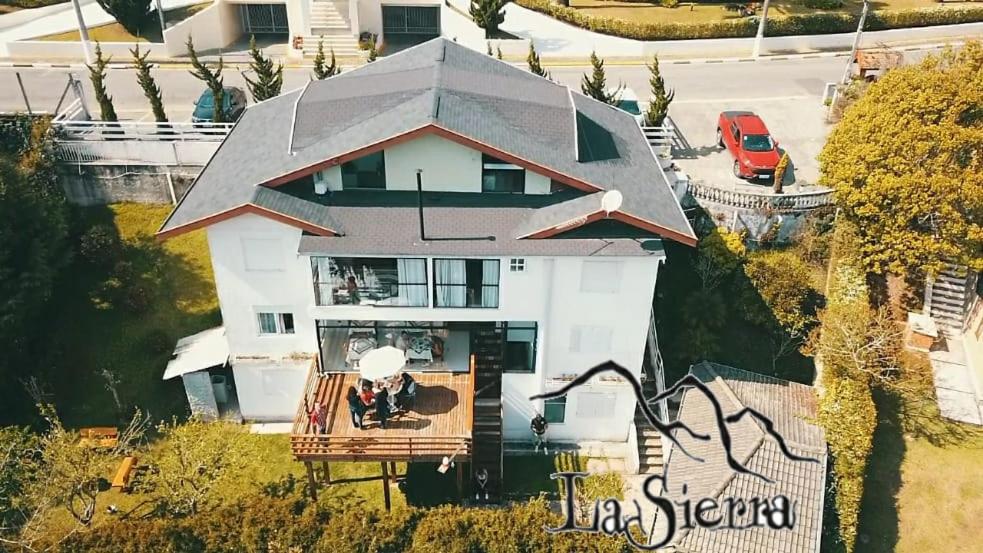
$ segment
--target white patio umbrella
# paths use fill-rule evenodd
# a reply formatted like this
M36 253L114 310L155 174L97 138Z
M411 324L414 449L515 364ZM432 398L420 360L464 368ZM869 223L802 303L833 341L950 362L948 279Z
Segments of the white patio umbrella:
M365 379L373 381L393 376L404 367L406 360L404 351L392 346L386 346L372 350L358 360L359 371L360 375Z

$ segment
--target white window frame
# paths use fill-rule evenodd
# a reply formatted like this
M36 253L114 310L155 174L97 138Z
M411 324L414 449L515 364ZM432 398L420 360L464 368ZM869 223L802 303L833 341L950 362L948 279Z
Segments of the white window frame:
M290 312L266 311L256 311L256 317L257 331L260 336L270 336L291 335L296 334L296 317ZM264 315L273 315L276 328L274 332L264 332L262 320ZM286 317L290 316L290 329L287 328Z

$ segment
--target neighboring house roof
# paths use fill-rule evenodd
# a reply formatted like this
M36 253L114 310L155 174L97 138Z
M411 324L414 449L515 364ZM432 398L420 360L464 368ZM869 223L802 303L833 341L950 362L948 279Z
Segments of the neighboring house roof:
M797 455L817 459L818 463L791 460L784 456L776 442L757 422L747 416L728 426L733 440L733 453L736 459L752 470L771 478L775 483L768 483L755 476L735 472L727 464L711 402L702 394L686 390L680 407L679 419L694 431L711 434L711 441L696 441L680 430L675 435L690 453L704 460L699 462L673 449L666 470L669 496L674 500L682 501L681 484L687 484L686 498L721 497L741 498L787 496L795 505L795 526L792 530L756 527L748 529L708 528L678 529L675 543L676 551L688 553L773 553L813 553L819 551L826 467L826 444L823 431L815 422L818 407L816 394L812 387L714 363L703 362L692 367L690 372L708 385L721 405L725 417L749 406L770 418L792 452Z
M636 122L630 115L523 70L447 40L439 38L326 80L311 82L304 88L249 107L159 232L164 237L205 225L256 207L305 223L307 232L321 236L346 235L338 241L356 239L377 223L365 217L361 224L341 212L354 207L334 205L331 197L305 197L293 201L271 192L293 184L316 171L431 133L559 181L580 194L618 189L625 198L621 209L611 215L632 225L687 244L695 244L695 236ZM576 218L592 214L597 208L572 201L570 206L549 208ZM549 230L522 225L506 235L517 238L525 231ZM547 225L561 219L549 212L535 216ZM348 218L348 228L339 231L337 221Z

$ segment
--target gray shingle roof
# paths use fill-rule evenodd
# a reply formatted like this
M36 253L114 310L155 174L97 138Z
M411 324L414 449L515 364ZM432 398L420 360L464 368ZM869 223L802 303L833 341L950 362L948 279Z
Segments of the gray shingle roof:
M694 235L635 121L627 114L547 80L445 39L436 39L323 81L312 81L307 87L249 107L161 230L167 231L247 203L264 202L264 207L289 209L292 217L301 215L321 226L342 217L333 206L320 205L303 198L306 207L263 192L263 183L431 124L521 159L531 164L604 190L619 190L626 198L621 211L689 238ZM618 154L613 158L587 162L577 161L577 113L604 130ZM353 219L340 241L355 239L371 231L372 219L366 217L360 225ZM532 219L547 222L577 209L577 205L553 207ZM503 233L518 236L530 214L524 209L524 218L509 217L520 227Z
M680 486L685 482L688 488L686 498L719 497L741 498L787 496L796 504L796 523L793 529L774 530L769 528L731 529L723 528L709 529L698 526L691 530L679 529L675 543L676 551L690 553L774 553L813 553L818 551L822 517L826 462L826 445L823 431L814 422L817 412L817 399L812 387L705 361L691 368L691 372L707 384L721 404L726 416L746 407L752 407L771 419L793 453L817 459L820 463L794 461L785 457L774 440L758 424L747 417L729 427L733 438L735 458L749 468L775 480L770 484L754 476L734 472L726 463L710 402L702 394L686 391L680 408L679 418L695 431L710 433L710 442L697 442L678 430L676 436L691 453L704 459L703 463L691 459L677 451L672 452L666 471L669 484L668 494L674 500L683 501Z

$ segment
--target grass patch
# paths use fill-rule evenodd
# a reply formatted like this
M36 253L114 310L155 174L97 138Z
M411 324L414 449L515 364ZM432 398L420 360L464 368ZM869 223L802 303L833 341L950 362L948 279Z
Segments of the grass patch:
M910 380L921 378L923 386L908 399L883 392L875 393L878 415L878 425L874 435L873 449L867 468L859 522L857 550L873 553L919 553L925 551L944 551L948 553L969 553L977 551L983 540L983 529L978 522L983 516L983 491L979 484L979 474L983 461L983 432L980 428L943 419L938 411L928 362L920 355L916 362L906 362Z
M573 453L562 453L551 455L505 456L503 462L504 493L508 498L527 498L543 494L552 499L561 499L563 492L562 480L552 480L549 475L559 472L587 472L589 458ZM599 474L592 474L578 483L578 491L584 500L604 499L610 497L623 498L623 479L619 473L610 472Z
M152 235L172 209L171 205L115 204L116 205L78 209L77 237L96 224L107 225L118 234L123 244L123 260L130 265L134 274L151 278L154 283L148 291L148 307L141 312L133 312L121 301L106 300L105 288L113 281L114 268L97 267L77 253L56 289L48 330L50 344L40 368L42 384L51 388L62 419L68 427L116 424L129 416L133 407L144 409L156 420L185 415L187 408L180 379L162 382L162 374L177 339L216 325L220 320L205 232L197 231L158 244ZM118 410L106 385L103 370L111 371L117 379L122 408Z
M163 39L157 14L152 12L140 33L133 35L118 23L112 23L88 28L89 40L102 42L143 43L162 43ZM192 5L165 11L165 26L170 27L186 19L212 5L212 1ZM48 41L80 41L80 33L76 30L42 36L33 40Z
M0 0L0 13L7 13L21 9L29 9L64 3L69 0Z
M701 23L714 22L741 18L735 11L728 11L725 3L681 3L677 8L666 8L654 3L608 0L570 0L570 6L590 15L620 19L641 23ZM772 2L769 6L769 19L792 15L797 15L821 12L838 13L860 13L863 2L859 0L845 0L843 8L836 10L819 10L806 7L803 1ZM934 0L883 0L871 3L871 9L887 11L917 8L938 7L942 5Z
M159 28L159 24L155 19L154 24L147 24L142 32L136 37L118 23L112 23L88 28L89 39L94 42L113 43L162 43L163 39ZM32 39L40 41L69 42L76 42L81 40L79 30L65 32L46 35Z
M250 499L270 485L277 485L281 488L292 479L296 487L295 493L306 493L306 472L303 464L294 460L290 452L289 435L252 435L246 435L253 453L247 466L230 481L235 483L216 490L223 499L223 505L234 505L237 501ZM324 505L358 505L365 510L384 510L384 500L379 477L381 473L379 463L362 463L332 462L330 466L333 485L318 489L318 503ZM136 509L130 517L137 518L147 509L141 507L148 499L147 495L139 493L123 493L110 489L97 495L97 505L90 531L104 524L112 524L125 514ZM60 535L74 527L74 522L67 510L61 509L48 521L53 535ZM141 464L153 463L154 453L169 446L166 440L159 440L151 443L141 458ZM407 505L404 494L396 487L391 487L393 509ZM397 463L397 474L406 475L406 463ZM105 511L110 504L118 508L118 514L109 514ZM111 480L115 466L105 474Z

